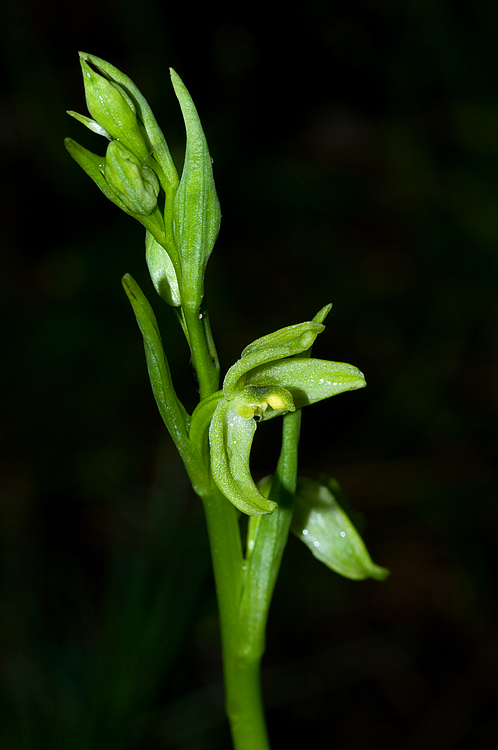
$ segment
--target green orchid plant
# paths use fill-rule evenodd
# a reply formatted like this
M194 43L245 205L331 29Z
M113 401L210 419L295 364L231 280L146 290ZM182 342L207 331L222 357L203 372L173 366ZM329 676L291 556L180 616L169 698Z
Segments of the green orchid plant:
M173 310L186 336L199 385L200 401L190 415L176 394L156 318L147 298L129 273L121 280L142 334L149 376L158 410L182 458L193 488L204 503L220 614L227 711L235 750L268 750L269 746L261 697L260 670L269 607L288 534L292 530L326 566L349 579L384 579L389 571L373 563L360 536L338 501L342 493L336 482L325 477L318 481L297 476L298 446L302 408L335 395L366 386L363 374L352 365L311 358L311 348L332 305L324 306L310 321L282 328L250 343L225 375L221 390L218 359L204 297L204 274L219 231L221 215L213 177L212 160L194 103L178 75L171 69L171 81L183 115L186 131L186 154L180 179L165 139L145 98L130 78L104 60L89 54L79 53L90 117L69 111L70 115L107 141L106 156L95 155L69 138L64 142L68 151L109 200L145 226L145 256L153 285L160 298ZM282 444L274 475L256 484L250 471L250 453L258 423L282 416ZM240 515L248 515L247 538L243 544Z

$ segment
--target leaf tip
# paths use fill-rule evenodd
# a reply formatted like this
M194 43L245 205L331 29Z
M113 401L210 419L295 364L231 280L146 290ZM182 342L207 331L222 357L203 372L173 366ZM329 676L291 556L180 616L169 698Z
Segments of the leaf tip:
M380 566L374 565L374 569L372 569L369 573L371 577L378 581L383 581L391 575L390 570L386 568Z

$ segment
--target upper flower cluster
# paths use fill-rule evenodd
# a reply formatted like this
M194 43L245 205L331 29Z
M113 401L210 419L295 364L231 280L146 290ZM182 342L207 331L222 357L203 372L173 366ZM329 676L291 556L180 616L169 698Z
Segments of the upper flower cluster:
M95 155L68 137L64 143L71 155L111 201L143 224L147 230L147 261L154 285L160 296L170 305L198 308L202 300L205 269L219 230L221 216L212 173L212 162L199 118L189 93L176 73L171 69L172 83L181 107L187 134L186 152L182 175L180 180L165 138L146 100L130 78L102 59L86 53L80 53L86 101L91 118L72 111L67 112L95 133L109 140L105 156Z

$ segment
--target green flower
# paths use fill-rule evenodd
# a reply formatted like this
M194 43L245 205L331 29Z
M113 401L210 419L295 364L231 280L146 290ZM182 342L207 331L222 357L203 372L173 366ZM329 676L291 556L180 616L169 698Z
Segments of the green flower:
M65 141L66 148L74 159L94 181L107 198L143 224L148 231L146 242L147 263L156 289L163 300L176 307L182 306L197 315L203 300L204 273L219 231L221 215L213 177L212 161L202 127L192 98L178 75L171 69L171 80L182 111L186 130L186 150L182 174L179 178L165 139L146 100L130 78L103 59L81 52L80 61L84 79L85 95L90 117L71 111L67 112L86 127L110 141L105 158L91 152L68 137ZM158 203L160 188L163 193Z
M254 342L243 351L241 359L230 368L224 380L223 395L216 405L209 431L212 475L219 489L238 509L249 515L274 512L276 504L263 496L256 486L251 475L249 462L252 443L258 422L267 420L348 390L358 389L366 385L363 374L352 365L298 356L310 348L316 337L324 328L322 323L307 322L279 330Z

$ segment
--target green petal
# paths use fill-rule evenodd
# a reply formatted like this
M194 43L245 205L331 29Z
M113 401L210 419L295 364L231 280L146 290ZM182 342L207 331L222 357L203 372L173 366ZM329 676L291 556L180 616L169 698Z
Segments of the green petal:
M224 381L223 387L226 397L231 398L244 385L246 373L263 364L300 354L310 348L319 333L323 331L325 327L322 323L305 322L300 324L285 327L254 341L243 350L241 358L229 369Z
M306 322L298 324L291 325L257 339L246 347L242 352L241 357L247 356L255 352L284 347L289 350L294 354L300 353L311 346L316 338L316 336L324 330L325 326L312 322Z
M364 375L355 367L348 364L316 359L309 359L295 358L261 365L248 373L245 384L263 386L279 385L290 391L297 409L307 405L346 391L362 388L366 385Z
M265 513L272 513L276 507L276 503L264 498L258 490L252 478L249 464L250 452L255 431L257 427L255 419L241 417L233 408L229 401L223 399L217 406L210 425L209 438L211 454L211 468L214 481L223 494L242 512L250 516Z
M387 569L374 564L358 532L329 489L324 485L310 479L300 477L297 484L292 525L292 532L309 547L314 556L340 575L355 580L361 580L371 577L380 581L385 579L390 573Z

